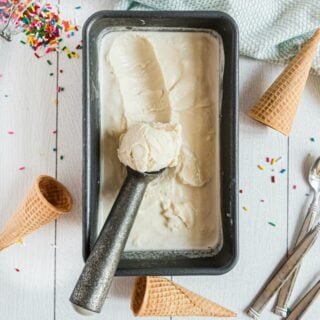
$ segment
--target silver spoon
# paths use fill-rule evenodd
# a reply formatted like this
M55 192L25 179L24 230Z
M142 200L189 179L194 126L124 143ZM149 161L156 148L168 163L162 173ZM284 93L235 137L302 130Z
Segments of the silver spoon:
M302 226L297 240L296 245L301 241L306 234L312 227L319 213L320 208L319 204L320 196L320 157L315 161L310 169L309 173L308 178L309 183L313 191L313 198ZM279 292L276 306L274 310L275 313L283 317L287 317L287 310L289 302L300 268L299 266L289 279L288 279Z
M127 170L127 176L115 201L109 215L91 252L87 260L83 270L73 291L70 300L75 307L75 309L81 313L89 314L93 312L100 312L106 298L121 257L123 251L148 184L162 173L166 169L162 169L156 172L142 173L136 171L128 167Z

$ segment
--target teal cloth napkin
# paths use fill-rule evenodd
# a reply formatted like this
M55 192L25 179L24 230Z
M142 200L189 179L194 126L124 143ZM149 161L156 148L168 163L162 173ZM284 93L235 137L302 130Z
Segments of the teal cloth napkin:
M285 63L297 53L302 45L313 33L320 24L320 0L138 0L134 1L130 0L120 0L116 9L127 10L189 10L193 11L204 10L216 10L225 12L234 18L237 23L239 28L240 44L240 54L259 59L279 63ZM316 73L320 74L320 52L319 48L317 54L312 66Z

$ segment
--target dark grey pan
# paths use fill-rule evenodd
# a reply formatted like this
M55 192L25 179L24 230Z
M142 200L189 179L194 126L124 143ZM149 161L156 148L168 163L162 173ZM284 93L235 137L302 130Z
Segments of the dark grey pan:
M103 11L95 14L88 19L83 30L83 155L84 159L83 174L83 256L86 260L98 236L98 216L100 173L100 115L98 58L99 40L104 33L118 29L135 30L149 30L153 28L171 30L182 29L215 31L221 36L224 49L224 69L222 87L222 99L220 115L220 162L222 230L223 241L219 251L212 249L201 251L197 250L171 251L143 251L125 252L122 256L116 275L130 276L137 275L207 275L222 274L230 270L236 263L238 256L238 33L236 24L232 18L220 12L149 12Z

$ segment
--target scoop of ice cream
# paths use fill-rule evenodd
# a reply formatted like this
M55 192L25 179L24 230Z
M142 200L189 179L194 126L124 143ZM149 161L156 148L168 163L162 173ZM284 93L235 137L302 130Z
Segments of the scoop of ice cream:
M120 145L118 151L118 156L120 160L124 165L128 166L137 171L144 172L153 172L168 167L173 167L177 165L182 142L181 137L181 126L177 124L163 123L139 123L127 129L129 130L120 138Z

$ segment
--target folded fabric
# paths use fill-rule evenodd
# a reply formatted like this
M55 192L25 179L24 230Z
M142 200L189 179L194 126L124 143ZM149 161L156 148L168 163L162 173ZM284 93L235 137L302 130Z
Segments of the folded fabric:
M310 38L320 24L320 0L261 0L257 1L253 0L174 0L120 0L115 9L128 10L189 10L193 11L200 10L215 10L227 13L234 18L238 25L240 38L240 53L247 56L272 62L285 63L297 53L304 42ZM320 50L318 49L317 55L313 62L312 68L316 73L320 74Z

